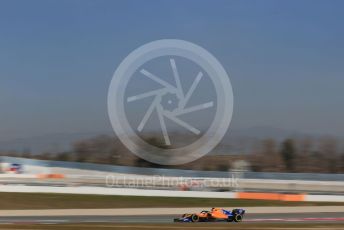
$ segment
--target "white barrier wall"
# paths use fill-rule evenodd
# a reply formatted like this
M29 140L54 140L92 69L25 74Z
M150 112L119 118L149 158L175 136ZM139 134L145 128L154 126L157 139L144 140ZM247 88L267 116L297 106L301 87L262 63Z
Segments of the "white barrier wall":
M227 192L210 192L188 191L180 191L158 190L150 190L123 188L116 188L94 187L90 187L86 186L80 187L64 187L42 186L36 186L14 185L0 185L0 192L11 192L34 193L50 193L73 194L112 195L129 196L139 196L162 197L182 197L205 198L235 198L235 193Z
M336 195L305 195L305 201L322 202L344 202L344 196Z

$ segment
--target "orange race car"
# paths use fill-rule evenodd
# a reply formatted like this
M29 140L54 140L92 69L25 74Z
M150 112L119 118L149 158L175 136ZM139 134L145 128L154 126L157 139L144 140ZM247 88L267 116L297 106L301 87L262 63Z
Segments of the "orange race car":
M203 211L199 213L187 214L183 214L182 217L174 219L174 222L209 222L222 221L233 222L231 221L237 222L241 222L245 213L245 210L241 209L234 209L231 211L226 210L221 208L213 208L209 211Z

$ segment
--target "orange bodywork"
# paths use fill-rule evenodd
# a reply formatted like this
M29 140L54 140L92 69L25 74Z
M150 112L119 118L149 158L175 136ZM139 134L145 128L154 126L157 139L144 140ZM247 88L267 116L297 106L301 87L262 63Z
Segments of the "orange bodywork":
M229 217L225 214L224 214L222 209L220 208L213 208L210 212L206 213L207 212L202 212L197 214L198 217L203 218L211 217L217 219L226 219Z
M213 208L211 212L212 217L215 218L222 219L226 219L228 216L225 214L224 214L222 209L220 208Z
M208 217L208 213L201 212L201 213L196 214L201 218L205 218Z

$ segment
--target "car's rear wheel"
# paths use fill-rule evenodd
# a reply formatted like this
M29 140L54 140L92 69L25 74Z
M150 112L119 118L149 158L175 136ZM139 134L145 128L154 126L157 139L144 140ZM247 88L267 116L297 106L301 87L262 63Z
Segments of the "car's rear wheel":
M237 222L241 222L243 218L243 216L239 214L238 214L234 216L234 221Z

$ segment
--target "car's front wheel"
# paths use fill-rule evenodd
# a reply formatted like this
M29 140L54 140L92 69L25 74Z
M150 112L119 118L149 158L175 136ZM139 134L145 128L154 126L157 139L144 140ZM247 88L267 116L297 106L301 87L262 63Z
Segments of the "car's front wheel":
M191 217L192 222L199 222L199 216L195 214L194 213Z

